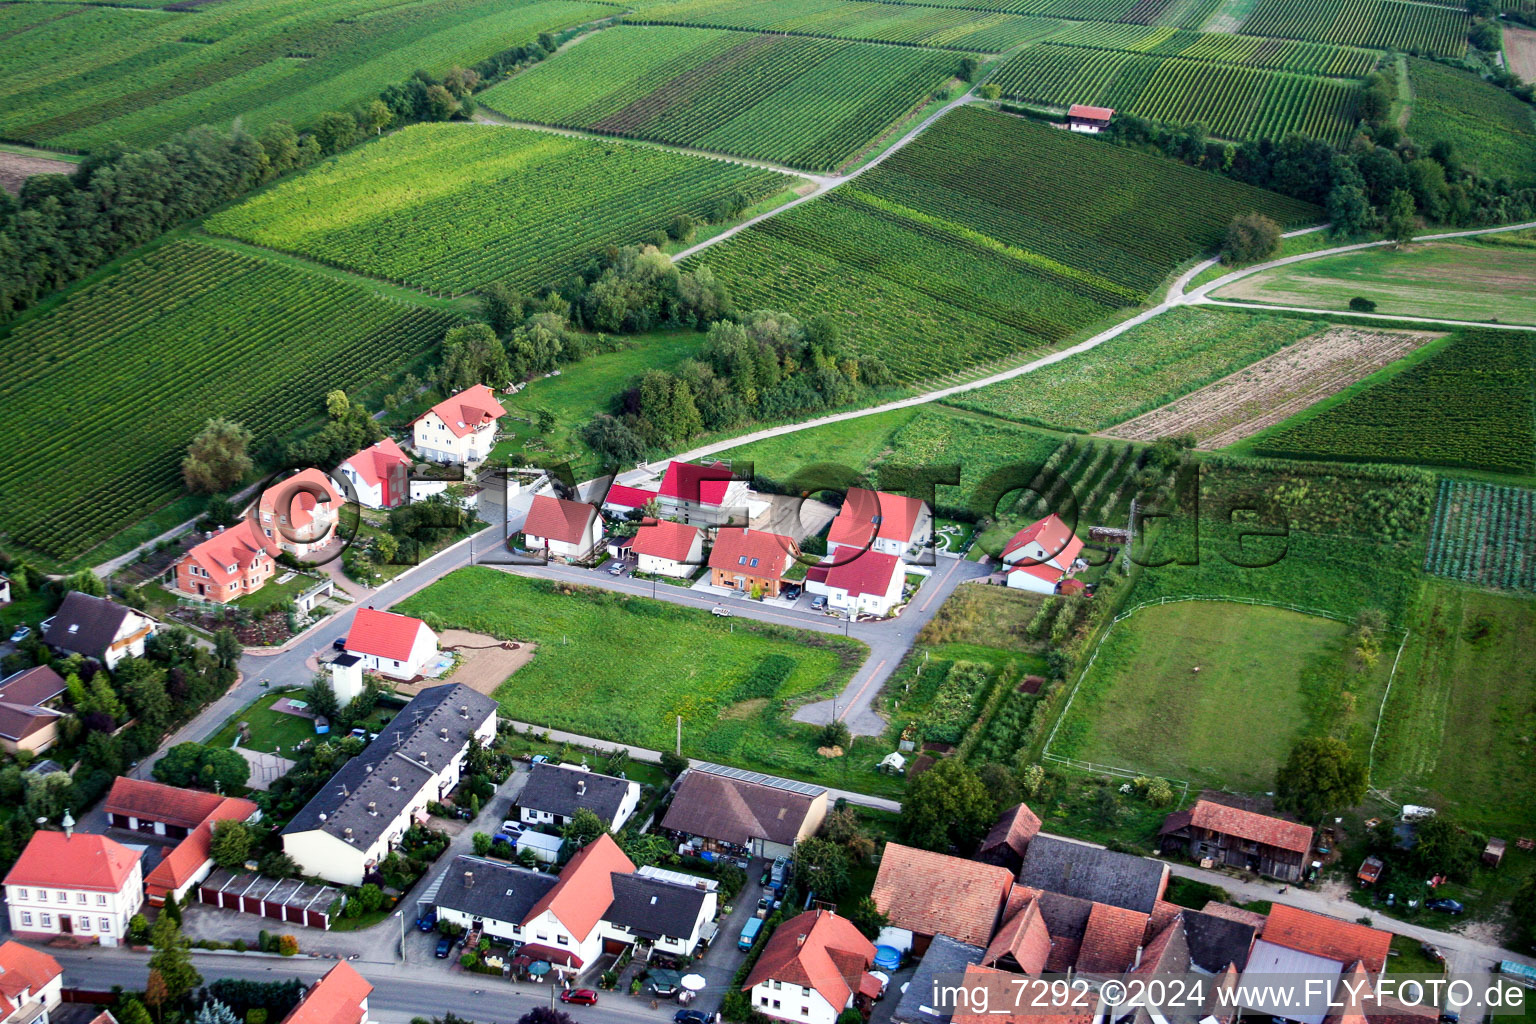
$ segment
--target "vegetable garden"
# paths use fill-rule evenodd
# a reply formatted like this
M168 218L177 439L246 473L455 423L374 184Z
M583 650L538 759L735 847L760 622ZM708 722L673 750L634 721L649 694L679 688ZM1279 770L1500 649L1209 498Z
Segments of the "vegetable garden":
M1260 0L1240 26L1244 34L1290 38L1455 57L1465 55L1470 22L1464 8L1401 0Z
M296 252L317 260L431 290L458 293L501 279L523 289L562 282L603 247L649 241L681 213L700 221L713 219L717 202L744 208L795 183L795 179L767 170L624 143L595 141L498 126L427 124L414 126L280 185L208 219L208 231Z
M54 311L13 328L0 344L6 369L8 400L0 409L0 429L10 441L0 461L0 523L14 542L59 558L75 557L181 493L179 466L185 447L209 416L239 420L259 442L284 435L322 410L325 391L366 384L438 341L453 319L444 314L379 299L354 286L271 262L192 242L177 242L132 261L114 276L79 292Z
M941 86L959 69L959 55L909 47L897 48L830 39L745 33L699 28L635 26L606 30L563 54L484 92L481 102L509 118L706 149L822 171L839 167Z
M1441 480L1424 568L1429 573L1472 584L1514 590L1536 591L1536 490L1445 478Z

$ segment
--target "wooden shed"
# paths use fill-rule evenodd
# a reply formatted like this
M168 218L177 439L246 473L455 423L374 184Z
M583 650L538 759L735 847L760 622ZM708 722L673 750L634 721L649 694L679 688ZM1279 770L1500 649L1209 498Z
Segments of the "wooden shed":
M1501 862L1506 850L1506 843L1505 839L1490 838L1482 854L1482 862L1489 867L1498 867Z

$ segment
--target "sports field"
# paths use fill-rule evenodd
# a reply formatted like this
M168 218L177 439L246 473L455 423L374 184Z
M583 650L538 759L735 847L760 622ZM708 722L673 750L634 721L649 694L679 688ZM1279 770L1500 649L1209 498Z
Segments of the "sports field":
M1264 792L1273 789L1274 774L1297 737L1312 731L1325 731L1343 738L1365 756L1396 644L1374 668L1360 669L1354 662L1347 624L1277 608L1201 601L1143 608L1112 628L1064 716L1049 753L1237 791Z

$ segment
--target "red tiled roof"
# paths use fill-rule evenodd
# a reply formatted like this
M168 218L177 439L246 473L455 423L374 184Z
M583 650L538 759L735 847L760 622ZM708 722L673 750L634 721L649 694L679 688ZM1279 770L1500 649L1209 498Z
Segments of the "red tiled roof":
M1041 545L1045 554L1044 562L1055 566L1064 571L1070 567L1082 549L1083 543L1060 517L1052 513L1022 529L1011 538L1004 547L1003 560L1007 563L1017 551L1032 542ZM1017 565L1022 569L1027 564L1041 565L1040 561Z
M665 472L659 491L661 496L689 502L718 506L724 499L733 480L731 469L722 462L705 465L672 461Z
M1092 908L1080 946L1077 965L1078 970L1095 973L1120 973L1130 968L1136 960L1136 952L1141 946L1145 935L1149 915L1139 912L1095 902Z
M863 977L875 954L875 947L852 923L830 911L818 910L803 913L783 922L772 934L742 988L744 992L765 981L772 980L814 988L835 1010L840 1011L863 982Z
M214 823L224 820L248 821L259 808L251 801L238 798L220 798L220 802L210 815L161 860L145 879L146 892L152 896L162 897L186 884L211 859L211 837Z
M404 662L409 660L416 639L425 624L418 618L361 607L357 612L346 640L346 650Z
M657 492L619 484L612 484L604 498L604 504L610 504L617 507L632 508L641 508L649 502L657 498Z
M444 400L431 408L428 413L435 413L455 436L461 438L466 436L486 423L491 422L507 413L490 388L482 384L477 384Z
M980 851L986 851L1005 846L1021 858L1029 842L1040 831L1041 821L1025 804L1021 802L1003 813L981 844Z
M80 833L69 836L62 832L40 831L35 833L22 854L5 878L5 884L114 892L120 892L139 861L129 849L107 837Z
M1165 834L1190 825L1253 842L1304 854L1310 852L1314 831L1305 825L1201 799L1191 809L1169 815L1159 834Z
M1069 107L1068 114L1069 118L1102 121L1108 121L1114 113L1114 109L1080 104L1074 104Z
M1330 959L1347 963L1360 960L1372 974L1382 971L1393 938L1389 932L1276 903L1271 909L1260 937L1267 942Z
M1201 908L1201 913L1248 925L1260 931L1264 928L1268 919L1265 914L1247 910L1216 901L1208 901L1206 905Z
M257 527L250 519L242 519L233 526L226 528L188 550L184 557L193 560L207 572L210 579L219 584L225 584L238 577L260 556L270 557L276 548L275 542L262 536ZM237 569L232 574L228 567L233 564Z
M864 550L851 560L833 565L828 570L825 583L828 587L844 590L852 597L863 594L882 595L888 594L893 577L900 575L904 566L898 556L868 550Z
M1026 974L1037 975L1045 969L1052 949L1052 940L1037 903L1030 898L1022 908L1008 916L987 948L982 962L990 967L1005 955L1011 955Z
M891 843L887 843L871 895L877 907L894 926L925 935L946 934L962 942L984 947L989 943L1013 883L1013 873L1006 868Z
M64 679L51 667L44 665L29 669L14 675L0 684L0 702L24 705L39 706L63 693L66 688Z
M570 949L537 943L527 943L518 948L518 955L527 957L533 960L544 960L554 964L579 968L585 964L583 958Z
M113 783L105 801L104 810L110 814L121 814L165 823L190 829L204 821L225 802L226 798L218 794L176 787L146 780L118 777Z
M787 536L743 528L721 528L718 532L710 554L709 565L714 568L767 579L779 579L788 571L797 547L793 539Z
M851 487L839 512L830 525L827 543L867 547L877 538L894 540L909 543L924 506L921 500L905 496Z
M0 737L19 742L41 731L63 717L62 713L37 707L33 705L0 702Z
M55 957L12 940L6 940L0 947L0 994L8 1000L17 1000L24 991L30 991L34 996L50 982L62 974L62 969Z
M327 474L317 469L308 468L265 489L260 496L258 507L264 518L270 515L275 523L280 516L287 515L290 528L303 528L313 522L317 509L324 505L331 513L337 511L343 502L333 482Z
M386 481L393 466L398 465L410 466L411 462L393 438L385 438L344 460L344 464L351 466L363 480L371 486L377 486Z
M950 1018L950 1024L1093 1024L1097 1017L1089 1010L1077 1012L1063 1008L1059 1011L1036 1008L1020 1009L1016 1012L1007 1011L1018 991L1013 979L1018 976L995 969L972 964L966 966L963 984L968 988L980 985L985 986L990 996L985 1013L979 1005L967 1004L957 1008ZM990 975L1002 975L994 982L987 982Z
M1170 922L1182 912L1185 908L1162 899L1155 902L1147 927L1146 939L1150 939L1153 936L1160 933Z
M633 874L637 869L612 838L605 833L580 850L563 869L556 884L531 909L521 923L526 926L548 909L579 942L584 941L613 901L612 874Z
M532 501L523 529L525 535L570 544L581 544L597 510L594 506L581 502L545 495L537 495Z
M365 1017L362 1007L373 989L372 985L343 960L330 969L305 995L302 1000L280 1024L359 1024Z
M687 558L700 532L697 528L669 521L661 521L641 526L634 537L632 549L637 555L646 555L678 562Z

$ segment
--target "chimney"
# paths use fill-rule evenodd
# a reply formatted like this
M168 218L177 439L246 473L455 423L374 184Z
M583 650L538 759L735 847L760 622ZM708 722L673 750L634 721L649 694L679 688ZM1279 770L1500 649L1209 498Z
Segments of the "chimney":
M449 734L448 729L445 727L440 729L440 736L443 741L447 742L449 739Z
M797 947L803 947L806 937L803 933L797 936Z
M467 720L469 717L469 713L467 705L461 705L460 712L460 718Z
M72 838L73 830L75 822L69 810L66 808L61 823L67 839Z
M474 879L474 875L472 871L464 871L464 884L465 888L472 888Z
M373 816L377 816L376 803L377 802L371 801L368 804L368 813Z
M398 777L391 777L390 782L390 789L397 791L400 789L399 781Z
M585 779L579 779L577 782L577 796L584 796L586 783Z
M344 827L344 837L347 842L353 842L353 829L350 827Z

